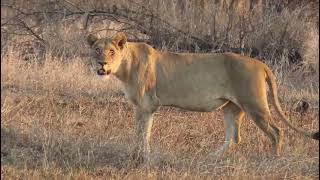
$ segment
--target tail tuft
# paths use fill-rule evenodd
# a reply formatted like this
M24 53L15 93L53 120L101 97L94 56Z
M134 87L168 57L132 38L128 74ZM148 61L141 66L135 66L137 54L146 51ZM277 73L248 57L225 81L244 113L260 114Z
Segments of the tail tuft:
M318 140L319 140L319 132L317 132L313 134L312 137L313 139Z

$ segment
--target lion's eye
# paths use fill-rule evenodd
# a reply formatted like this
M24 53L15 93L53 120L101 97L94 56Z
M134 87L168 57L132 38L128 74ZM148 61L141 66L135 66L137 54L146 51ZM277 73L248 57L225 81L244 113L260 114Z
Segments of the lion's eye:
M109 53L110 56L112 56L116 53L115 52L114 50L110 50Z
M95 50L98 55L101 55L102 54L102 50L100 48L96 48Z

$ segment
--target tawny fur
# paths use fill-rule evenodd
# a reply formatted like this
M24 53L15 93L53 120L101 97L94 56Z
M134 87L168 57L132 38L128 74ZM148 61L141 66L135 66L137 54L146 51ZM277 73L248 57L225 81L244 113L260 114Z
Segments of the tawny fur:
M96 59L104 65L100 67L104 72L109 72L120 80L124 85L126 96L135 106L136 116L136 129L138 141L137 151L142 152L143 158L149 159L150 147L149 143L150 139L152 123L152 114L156 111L159 106L172 106L194 111L208 112L219 108L223 108L226 131L225 143L216 151L216 155L220 155L230 146L232 142L240 143L240 125L245 113L249 114L255 123L270 139L273 145L274 153L279 154L282 143L282 132L273 122L268 105L266 81L271 89L272 99L273 103L282 120L290 127L306 136L313 138L318 138L318 136L297 128L290 123L285 116L279 104L277 93L276 78L268 67L260 61L255 59L231 53L223 53L219 54L211 53L180 53L160 52L145 43L141 43L127 42L126 36L122 33L118 33L111 39L104 38L100 39L92 35L88 35L88 42L94 50L97 48L103 53Z

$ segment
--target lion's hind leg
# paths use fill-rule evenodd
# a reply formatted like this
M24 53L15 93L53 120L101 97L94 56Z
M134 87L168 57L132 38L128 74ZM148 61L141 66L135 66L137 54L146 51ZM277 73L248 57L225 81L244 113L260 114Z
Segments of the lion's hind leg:
M240 127L245 114L244 111L243 111L238 107L234 105L235 106L231 107L233 111L234 122L235 124L235 129L233 138L233 142L237 144L239 144L241 142L240 131Z
M226 131L225 140L224 144L215 152L215 156L221 156L232 144L232 142L239 143L241 139L240 138L240 123L244 116L244 113L238 106L231 102L230 102L225 106L223 107L224 117L224 122Z
M282 133L280 129L274 124L273 119L271 116L269 109L268 109L266 105L264 108L256 104L254 107L256 108L251 108L245 107L246 110L245 110L251 117L255 123L269 138L271 140L274 152L277 155L279 155L282 145Z

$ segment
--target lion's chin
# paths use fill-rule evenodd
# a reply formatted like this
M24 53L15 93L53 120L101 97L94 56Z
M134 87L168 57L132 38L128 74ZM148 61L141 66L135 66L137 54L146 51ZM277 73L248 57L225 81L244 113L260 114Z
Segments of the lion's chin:
M104 75L98 75L97 77L101 80L106 81L110 80L111 76L111 74L107 75L108 74Z

